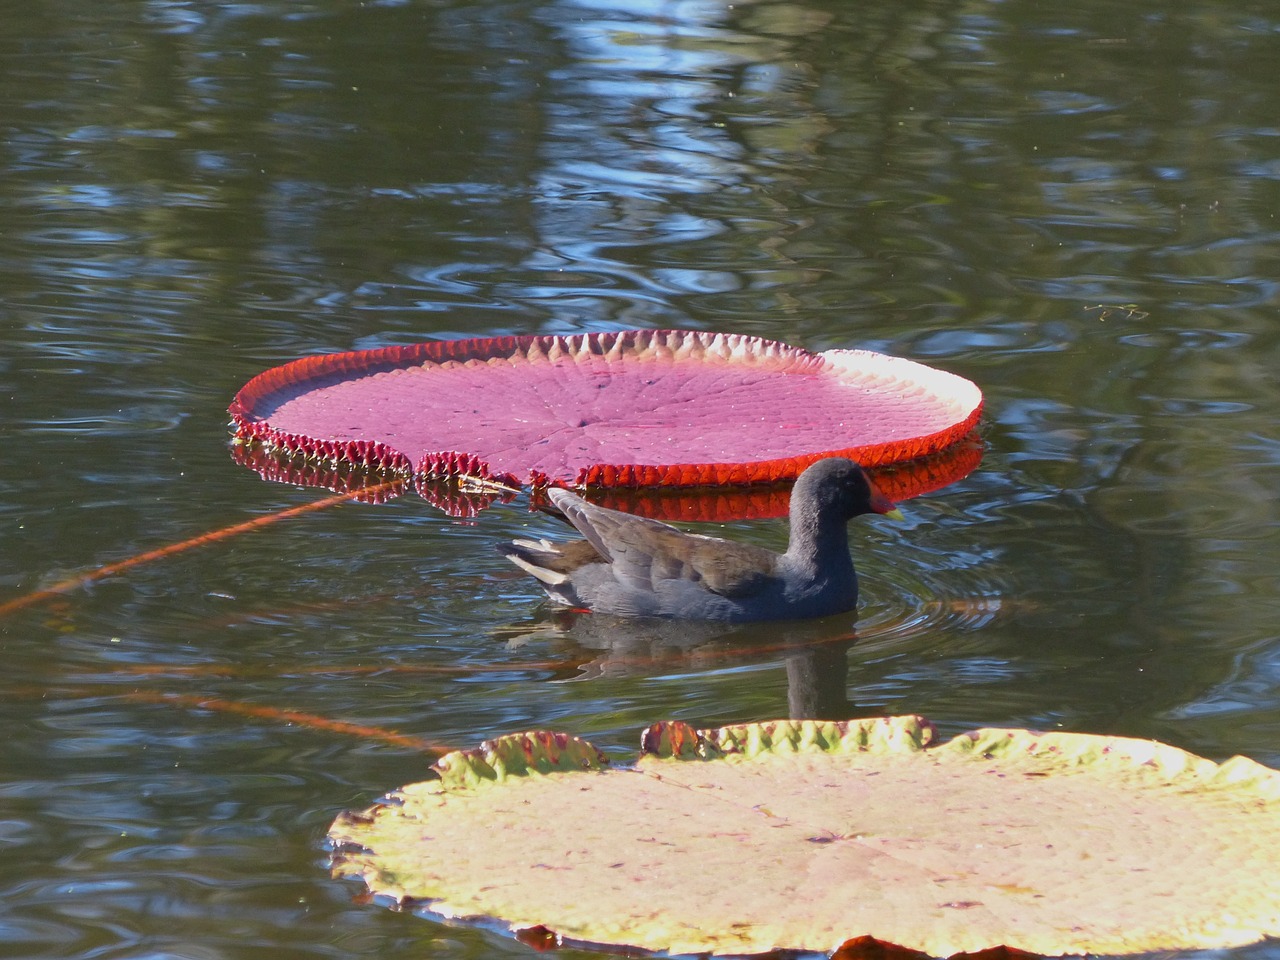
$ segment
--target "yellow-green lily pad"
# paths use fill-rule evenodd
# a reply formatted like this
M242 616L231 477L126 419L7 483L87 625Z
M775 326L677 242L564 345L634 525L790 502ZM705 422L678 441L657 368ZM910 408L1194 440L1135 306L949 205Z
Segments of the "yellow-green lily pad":
M546 928L563 940L681 954L756 954L779 950L832 952L852 938L867 936L939 957L1003 946L1039 954L1115 954L1242 945L1280 934L1280 773L1239 756L1219 765L1163 743L1079 734L984 728L939 743L929 721L910 716L837 722L776 721L700 731L671 721L644 730L641 758L630 766L613 766L585 740L545 732L518 734L448 755L436 764L440 778L404 787L368 812L339 816L331 829L336 875L360 877L372 891L454 918L485 918L513 929Z

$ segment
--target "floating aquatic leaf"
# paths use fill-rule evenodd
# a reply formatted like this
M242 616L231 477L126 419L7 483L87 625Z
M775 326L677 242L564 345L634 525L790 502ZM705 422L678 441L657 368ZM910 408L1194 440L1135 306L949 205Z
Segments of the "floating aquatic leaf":
M445 778L406 786L368 814L340 816L331 829L337 873L361 877L374 892L418 903L443 916L493 918L515 930L540 930L543 938L681 953L746 954L790 950L867 955L865 936L938 957L1002 947L1047 955L1078 953L1112 954L1243 945L1280 932L1280 773L1240 757L1220 765L1157 742L1077 734L984 728L938 744L931 724L917 716L839 722L779 721L696 731L682 723L658 723L644 732L642 757L631 767L605 767L592 746L563 735L522 733L440 761Z
M856 350L809 351L753 337L678 331L628 331L568 337L534 336L435 342L306 358L266 371L243 387L229 408L239 441L303 463L340 465L358 473L435 479L453 477L491 478L506 484L630 487L753 484L791 480L816 459L843 454L872 467L929 456L967 437L981 415L982 393L968 380L907 360Z
M472 517L494 503L514 500L515 490L463 477L437 479L402 476L387 482L375 471L353 469L343 464L279 455L258 442L246 442L232 445L233 460L256 471L266 480L356 494L353 499L369 502L383 502L396 498L412 486L423 498L449 515ZM638 515L668 521L717 522L784 517L789 510L790 482L783 483L708 487L597 487L588 492L592 502ZM929 456L868 470L878 489L894 502L902 502L941 488L966 477L980 464L984 448L974 435Z

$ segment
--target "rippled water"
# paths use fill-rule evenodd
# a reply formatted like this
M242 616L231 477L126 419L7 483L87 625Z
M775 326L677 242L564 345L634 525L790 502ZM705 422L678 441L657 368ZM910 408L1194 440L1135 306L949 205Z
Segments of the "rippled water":
M524 727L563 727L625 756L640 725L671 716L703 725L803 713L926 713L948 733L992 723L1160 738L1218 759L1238 752L1280 766L1277 301L1280 193L1274 77L1280 22L1270 4L1146 6L904 3L525 2L213 3L66 0L8 11L1 41L0 399L0 605L146 551L321 498L319 491L265 483L228 456L225 405L257 371L304 354L472 335L681 327L760 335L816 348L871 347L974 378L987 392L984 464L963 482L905 505L906 523L859 520L854 537L865 597L854 637L851 622L672 632L558 616L492 549L507 537L554 529L517 502L466 522L447 519L417 497L325 508L171 555L0 616L5 740L0 750L0 955L36 958L472 957L529 953L511 940L362 903L356 885L328 879L323 838L332 816L424 775L431 747L465 746ZM778 547L783 523L729 523L725 534ZM1269 944L1231 954L1280 957Z

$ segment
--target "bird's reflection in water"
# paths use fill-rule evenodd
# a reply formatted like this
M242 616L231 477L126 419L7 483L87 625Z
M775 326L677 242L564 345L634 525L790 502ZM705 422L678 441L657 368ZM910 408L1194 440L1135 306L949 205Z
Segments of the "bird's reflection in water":
M739 624L667 619L622 618L599 614L554 609L536 623L512 625L498 632L512 650L534 644L545 645L558 659L574 665L572 680L588 680L602 677L649 676L694 670L714 670L784 659L786 667L789 717L795 719L847 719L857 712L847 692L848 650L858 639L849 614L810 620ZM557 671L557 678L565 678L565 671Z

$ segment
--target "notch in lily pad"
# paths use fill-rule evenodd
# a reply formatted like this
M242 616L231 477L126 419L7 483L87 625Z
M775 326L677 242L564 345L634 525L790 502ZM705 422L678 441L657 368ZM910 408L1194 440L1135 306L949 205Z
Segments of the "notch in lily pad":
M360 878L371 891L444 917L488 920L518 933L539 930L540 940L664 954L761 955L780 951L819 952L847 958L875 955L877 943L937 958L996 949L1037 954L1123 954L1239 946L1280 934L1280 773L1240 756L1219 764L1157 742L1080 734L982 728L944 741L923 717L903 716L834 722L781 720L698 731L681 722L658 723L643 732L641 757L629 765L612 765L586 740L544 732L503 737L441 759L435 779L403 787L370 812L340 816L330 829L336 875Z

